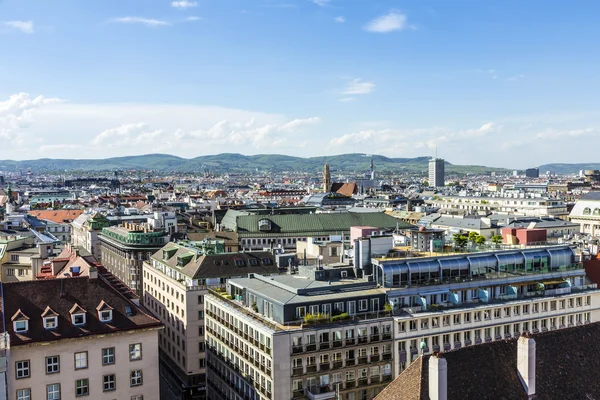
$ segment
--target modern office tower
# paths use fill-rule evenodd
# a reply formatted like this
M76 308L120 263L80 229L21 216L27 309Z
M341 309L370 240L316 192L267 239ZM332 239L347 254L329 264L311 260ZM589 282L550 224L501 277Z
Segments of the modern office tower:
M2 309L5 322L1 333L0 358L4 358L0 364L0 380L4 371L7 380L2 380L0 399L74 399L80 397L94 399L159 400L158 331L165 326L124 296L94 269L89 271L89 276L67 277L3 284Z
M120 226L109 227L103 228L100 236L102 264L114 275L131 288L134 292L140 296L142 295L142 263L158 250L162 248L169 240L170 235L163 228L153 228L146 224L126 223Z
M385 293L372 282L356 278L352 268L301 267L298 275L283 275L271 278L252 273L246 278L228 280L227 294L212 292L206 296L206 337L208 349L208 391L210 399L254 399L258 400L303 399L334 399L338 393L341 399L373 398L393 378L393 318L385 309Z
M539 178L539 169L537 168L530 168L525 170L525 176L528 178Z
M429 160L429 186L436 188L445 186L445 167L444 160L439 158L433 158Z
M258 273L266 275L279 273L273 254L268 252L223 253L223 242L205 241L170 243L166 245L143 264L143 281L144 289L143 304L159 319L166 325L166 329L159 335L160 375L179 399L213 399L206 392L205 335L205 303L204 299L209 287L217 288L224 287L228 278L246 276L250 273Z

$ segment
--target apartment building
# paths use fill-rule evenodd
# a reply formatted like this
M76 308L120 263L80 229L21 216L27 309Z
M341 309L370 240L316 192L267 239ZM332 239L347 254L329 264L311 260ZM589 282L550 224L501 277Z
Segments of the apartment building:
M170 237L164 229L154 229L146 224L125 223L119 226L114 226L103 228L102 233L99 237L101 244L101 259L102 263L108 270L132 289L138 296L142 297L142 263L150 258L150 256L160 249L168 242Z
M158 331L163 328L162 324L124 297L93 269L88 276L70 278L8 283L3 284L2 312L5 323L2 333L5 340L2 347L6 354L8 385L4 387L8 392L5 398L22 400L29 399L59 399L66 400L79 398L141 400L159 399L158 349Z
M3 282L11 282L32 280L41 269L44 261L52 254L53 243L45 243L41 242L36 245L33 237L25 236L0 234L0 280Z
M518 197L485 197L463 196L436 196L436 198L426 201L433 207L444 209L448 209L461 210L469 213L484 212L498 212L537 217L544 217L551 216L559 218L568 216L567 204L561 200L543 197L526 197L522 195Z
M575 204L569 215L569 220L580 225L580 232L586 234L593 236L598 236L600 233L600 191L592 191L581 197Z
M394 308L394 336L396 344L395 371L403 371L418 354L436 351L445 351L497 340L517 337L524 332L542 332L600 321L600 291L587 280L583 265L569 246L552 246L527 249L477 253L461 256L430 257L398 260L374 260L374 279L386 291L388 300Z
M227 399L340 399L347 400L372 399L393 377L393 317L385 309L385 293L372 282L355 278L353 268L309 268L301 266L299 274L268 277L253 273L246 278L228 280L226 296L212 291L206 298L206 337L208 349L208 387L210 399Z
M214 254L214 247L205 246L201 243L189 242L167 244L143 264L144 291L143 304L160 320L167 326L159 335L161 375L178 398L187 399L206 399L205 306L204 298L208 293L208 287L224 287L227 278L243 276L253 272L267 275L280 273L273 254L269 252L226 253ZM221 242L218 247L222 249Z
M92 215L88 214L82 214L71 223L71 244L82 247L92 254L97 260L101 260L101 252L99 235L103 228L107 227L111 224L104 215L100 213L96 213Z

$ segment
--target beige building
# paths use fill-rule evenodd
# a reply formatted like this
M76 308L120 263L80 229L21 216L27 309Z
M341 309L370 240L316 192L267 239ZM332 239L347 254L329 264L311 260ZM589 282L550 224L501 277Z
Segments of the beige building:
M7 341L4 345L7 360L8 392L5 398L23 400L66 400L79 398L133 400L159 400L158 349L158 331L163 328L162 324L123 296L95 271L90 271L90 276L3 284L3 308Z
M44 261L48 258L52 251L53 243L40 243L36 246L33 238L13 235L0 236L0 280L3 282L12 282L32 280L41 269Z
M279 273L273 256L270 252L203 254L201 249L193 246L189 243L170 243L154 254L143 266L143 274L144 290L143 303L167 328L159 334L161 375L173 390L181 390L177 394L183 398L206 399L205 324L204 297L208 292L208 287L224 286L226 279L235 276L244 276L252 272L267 274Z
M335 240L321 241L314 237L308 237L306 241L296 241L296 249L297 257L302 261L306 255L306 259L311 261L318 260L323 264L339 263L343 254L343 244L339 236L339 240Z

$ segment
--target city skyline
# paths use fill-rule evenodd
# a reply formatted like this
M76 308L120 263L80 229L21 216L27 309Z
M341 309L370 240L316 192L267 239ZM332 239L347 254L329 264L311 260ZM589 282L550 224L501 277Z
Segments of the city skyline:
M0 159L77 158L100 158L163 152L186 158L228 152L247 154L285 154L304 157L359 152L396 157L433 156L437 145L440 157L455 163L519 169L551 162L581 162L580 147L598 144L598 98L588 88L599 80L594 69L598 56L589 50L598 31L592 19L599 5L587 1L584 7L567 7L560 3L493 1L482 3L425 1L417 3L390 1L349 3L341 0L229 1L76 2L63 0L57 4L13 0L0 4L0 39L7 62L0 65L0 141Z

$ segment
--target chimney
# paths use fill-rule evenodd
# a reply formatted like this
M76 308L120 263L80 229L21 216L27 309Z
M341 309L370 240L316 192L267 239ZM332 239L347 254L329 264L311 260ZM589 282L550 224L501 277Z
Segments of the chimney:
M89 278L90 280L94 280L98 278L98 269L95 267L90 267L89 270Z
M535 395L536 387L536 344L534 339L525 331L518 340L517 347L517 369L518 375L524 387L526 393L530 398Z
M430 400L447 400L447 362L442 353L435 352L429 359L429 392Z

